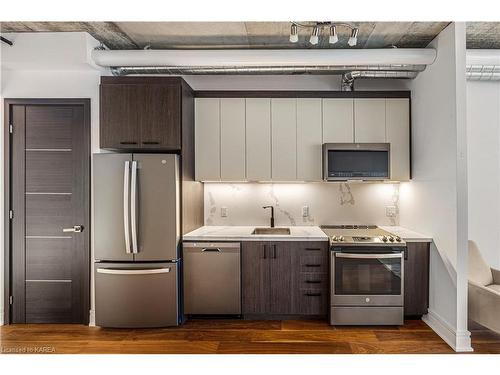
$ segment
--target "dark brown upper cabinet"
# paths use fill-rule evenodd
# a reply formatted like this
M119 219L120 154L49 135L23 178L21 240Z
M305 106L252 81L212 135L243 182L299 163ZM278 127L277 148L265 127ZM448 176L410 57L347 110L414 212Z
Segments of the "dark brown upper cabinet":
M145 150L180 151L182 144L182 109L183 91L191 90L187 84L180 78L166 77L101 77L100 94L100 147L105 149L118 150Z

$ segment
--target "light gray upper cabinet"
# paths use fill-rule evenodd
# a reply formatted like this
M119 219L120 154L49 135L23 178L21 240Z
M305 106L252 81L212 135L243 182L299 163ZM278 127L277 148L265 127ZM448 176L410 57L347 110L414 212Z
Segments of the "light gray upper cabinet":
M322 100L319 98L298 98L297 104L297 179L307 181L317 181L322 179Z
M354 99L350 98L330 98L326 99L322 99L323 110L323 143L350 143L354 142Z
M195 102L195 122L196 180L204 181L322 181L322 143L391 143L391 181L407 181L410 177L410 102L407 98L225 98L197 98Z
M271 181L271 99L267 98L246 98L246 179L250 181Z
M297 132L297 116L296 109L297 99L293 98L273 98L271 101L271 115L272 137L272 179L278 181L293 181L297 179Z
M217 181L221 179L220 160L220 99L216 98L195 98L195 174L197 180L206 181Z
M354 138L356 143L382 143L386 142L386 108L385 110L386 99L361 98L363 99L354 99L354 127L355 125Z
M245 98L223 98L220 102L220 156L221 180L226 181L242 181L246 179L245 170Z
M410 145L409 106L409 99L403 98L395 98L393 99L386 99L386 141L390 143L391 147L390 153L391 157L390 163L391 165L391 179L399 181L408 181L410 178Z

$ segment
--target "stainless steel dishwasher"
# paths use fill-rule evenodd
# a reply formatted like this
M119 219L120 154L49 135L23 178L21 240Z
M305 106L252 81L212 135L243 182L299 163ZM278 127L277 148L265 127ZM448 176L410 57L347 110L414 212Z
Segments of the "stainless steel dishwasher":
M184 313L191 315L241 315L241 280L240 243L206 242L184 242L183 247L183 253L184 265L183 269L184 281Z

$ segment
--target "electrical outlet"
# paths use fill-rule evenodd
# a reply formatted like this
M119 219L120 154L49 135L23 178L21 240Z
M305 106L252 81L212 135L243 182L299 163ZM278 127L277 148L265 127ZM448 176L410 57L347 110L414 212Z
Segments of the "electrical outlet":
M226 207L221 207L220 216L223 217L227 217L228 215L228 208Z
M397 213L397 207L395 206L386 206L385 208L386 212L386 216L389 217L395 217Z
M309 215L309 206L303 206L302 209L302 217L308 217Z

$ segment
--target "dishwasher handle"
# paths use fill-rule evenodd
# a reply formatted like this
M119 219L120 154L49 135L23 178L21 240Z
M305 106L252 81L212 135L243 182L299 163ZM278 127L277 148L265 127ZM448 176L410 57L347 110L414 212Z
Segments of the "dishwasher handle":
M204 252L221 252L221 249L219 248L202 248L201 251Z

